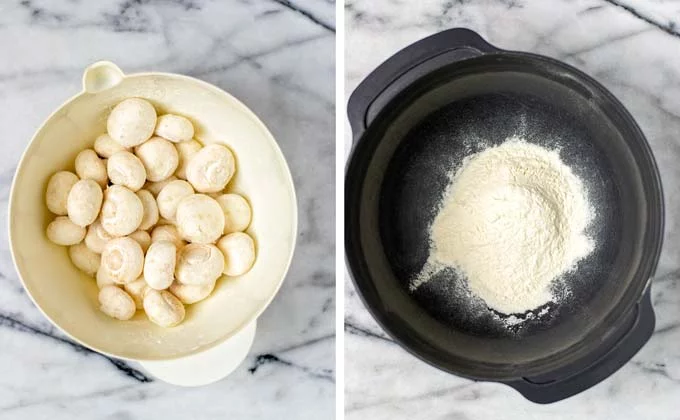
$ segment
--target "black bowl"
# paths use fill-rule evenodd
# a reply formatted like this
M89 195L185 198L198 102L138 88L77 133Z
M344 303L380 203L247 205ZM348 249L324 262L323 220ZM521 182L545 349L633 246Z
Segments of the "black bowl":
M497 50L468 29L452 29L427 38L402 50L368 76L351 97L348 110L355 143L347 168L345 190L346 259L355 285L371 313L392 337L413 354L444 370L472 379L498 381L513 386L530 400L543 403L560 400L594 385L626 363L653 333L654 317L649 297L649 282L659 258L663 233L663 196L658 170L646 139L623 105L599 83L578 70L556 60L532 54ZM482 149L481 143L469 147L470 139L485 139L485 147L519 134L528 141L552 149L559 148L562 160L583 180L596 215L587 232L597 246L562 283L569 285L569 297L550 310L550 316L540 317L510 329L501 326L490 310L473 316L461 304L452 285L458 280L453 270L443 272L412 293L407 286L424 265L429 249L427 232L449 180L447 174L469 154Z

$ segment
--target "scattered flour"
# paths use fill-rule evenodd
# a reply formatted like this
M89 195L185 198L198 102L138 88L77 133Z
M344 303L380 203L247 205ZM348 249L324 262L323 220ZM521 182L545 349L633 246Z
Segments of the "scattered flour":
M546 149L514 137L498 146L488 148L465 159L461 168L454 174L430 230L430 257L423 270L411 283L411 290L415 289L445 267L453 267L467 279L467 287L474 296L481 298L488 307L502 314L511 315L503 320L507 326L516 325L526 320L545 315L549 310L531 311L559 299L551 291L552 283L593 250L593 242L584 233L593 216L582 182L560 159L558 151Z

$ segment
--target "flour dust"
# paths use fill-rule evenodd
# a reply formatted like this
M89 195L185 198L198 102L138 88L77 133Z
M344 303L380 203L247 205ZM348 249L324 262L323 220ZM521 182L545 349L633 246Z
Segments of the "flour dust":
M496 319L509 327L547 315L554 304L559 302L569 294L569 285L562 284L557 288L553 287L565 273L575 269L578 262L592 252L594 244L585 232L594 215L582 182L560 158L559 151L547 149L514 136L498 146L490 147L467 157L460 168L450 174L451 181L430 228L430 254L427 262L421 271L411 282L411 290L415 290L442 270L454 269L464 281L454 286L461 289L457 295L465 296L465 302L455 302L468 312L491 311Z

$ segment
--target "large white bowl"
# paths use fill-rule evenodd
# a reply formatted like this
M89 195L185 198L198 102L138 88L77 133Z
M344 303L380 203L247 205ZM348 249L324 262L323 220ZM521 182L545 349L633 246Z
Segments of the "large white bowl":
M18 166L11 191L9 217L9 236L15 265L25 288L37 306L51 322L80 343L97 351L117 357L141 361L167 361L202 352L226 340L253 322L266 308L280 288L292 258L297 230L297 212L294 188L289 170L277 143L264 125L246 106L219 88L193 78L176 74L144 73L125 75L111 62L98 62L88 68L83 78L84 90L64 104L45 121L28 146ZM96 282L73 267L65 247L54 245L45 236L46 225L55 217L45 207L44 196L49 177L58 170L73 170L74 159L79 151L92 146L96 136L105 132L106 119L112 107L129 96L148 99L160 114L169 112L187 116L193 121L196 129L195 137L203 143L221 143L231 148L237 158L237 173L227 189L245 194L253 207L253 220L247 232L256 240L257 259L253 269L241 277L220 279L214 292L209 299L187 307L186 320L179 326L167 329L154 326L141 311L131 321L123 322L109 318L98 310Z

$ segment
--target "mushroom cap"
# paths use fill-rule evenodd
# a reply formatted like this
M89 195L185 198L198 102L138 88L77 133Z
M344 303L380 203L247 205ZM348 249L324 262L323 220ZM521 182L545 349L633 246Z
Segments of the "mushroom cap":
M156 135L164 138L174 143L185 142L191 140L194 135L194 128L190 120L182 116L171 114L166 114L158 117L155 132Z
M117 185L113 185L108 188L104 194L104 199L101 211L100 220L103 227L111 236L123 236L128 235L138 229L141 223L144 213L142 203L140 199L135 193L123 186Z
M231 179L235 172L235 160L233 154L226 146L215 144L211 144L204 147L193 155L187 165L186 170L187 179L197 191L206 193L222 191Z
M204 243L202 244L214 243L223 233L225 221L224 212L218 203L212 198L203 194L193 194L182 199L178 204L175 217L178 230L181 236L186 240L193 243Z
M165 290L160 291L152 289L148 289L143 298L143 306L149 320L162 327L172 327L177 325L182 322L185 316L185 309L182 303L173 295L169 292Z
M180 250L175 273L176 278L180 283L190 285L204 285L215 281L220 277L224 269L224 257L216 246L209 244L189 244Z
M71 189L79 180L77 175L68 171L59 171L50 177L45 194L45 200L48 210L54 214L63 216L67 214L67 201L68 195Z
M146 177L149 181L158 182L168 178L176 171L179 163L179 158L177 150L173 144L164 138L158 137L153 137L135 148L135 154L142 162L146 171Z
M119 287L112 285L108 285L101 288L98 295L98 299L100 303L100 310L108 316L121 320L127 320L133 317L136 311L136 306L131 296Z
M107 122L107 132L111 138L126 148L137 146L147 140L151 137L155 129L157 117L154 107L146 100L139 98L130 98L124 100L114 107L109 116Z
M255 250L255 245L253 240L248 234L241 232L236 232L223 236L217 243L217 247L223 254L225 258L224 273L229 276L238 276L243 274L250 270L254 263L256 255Z
M108 175L112 184L124 186L133 191L139 190L146 183L146 170L141 160L129 151L121 151L112 155L108 160L107 165Z

